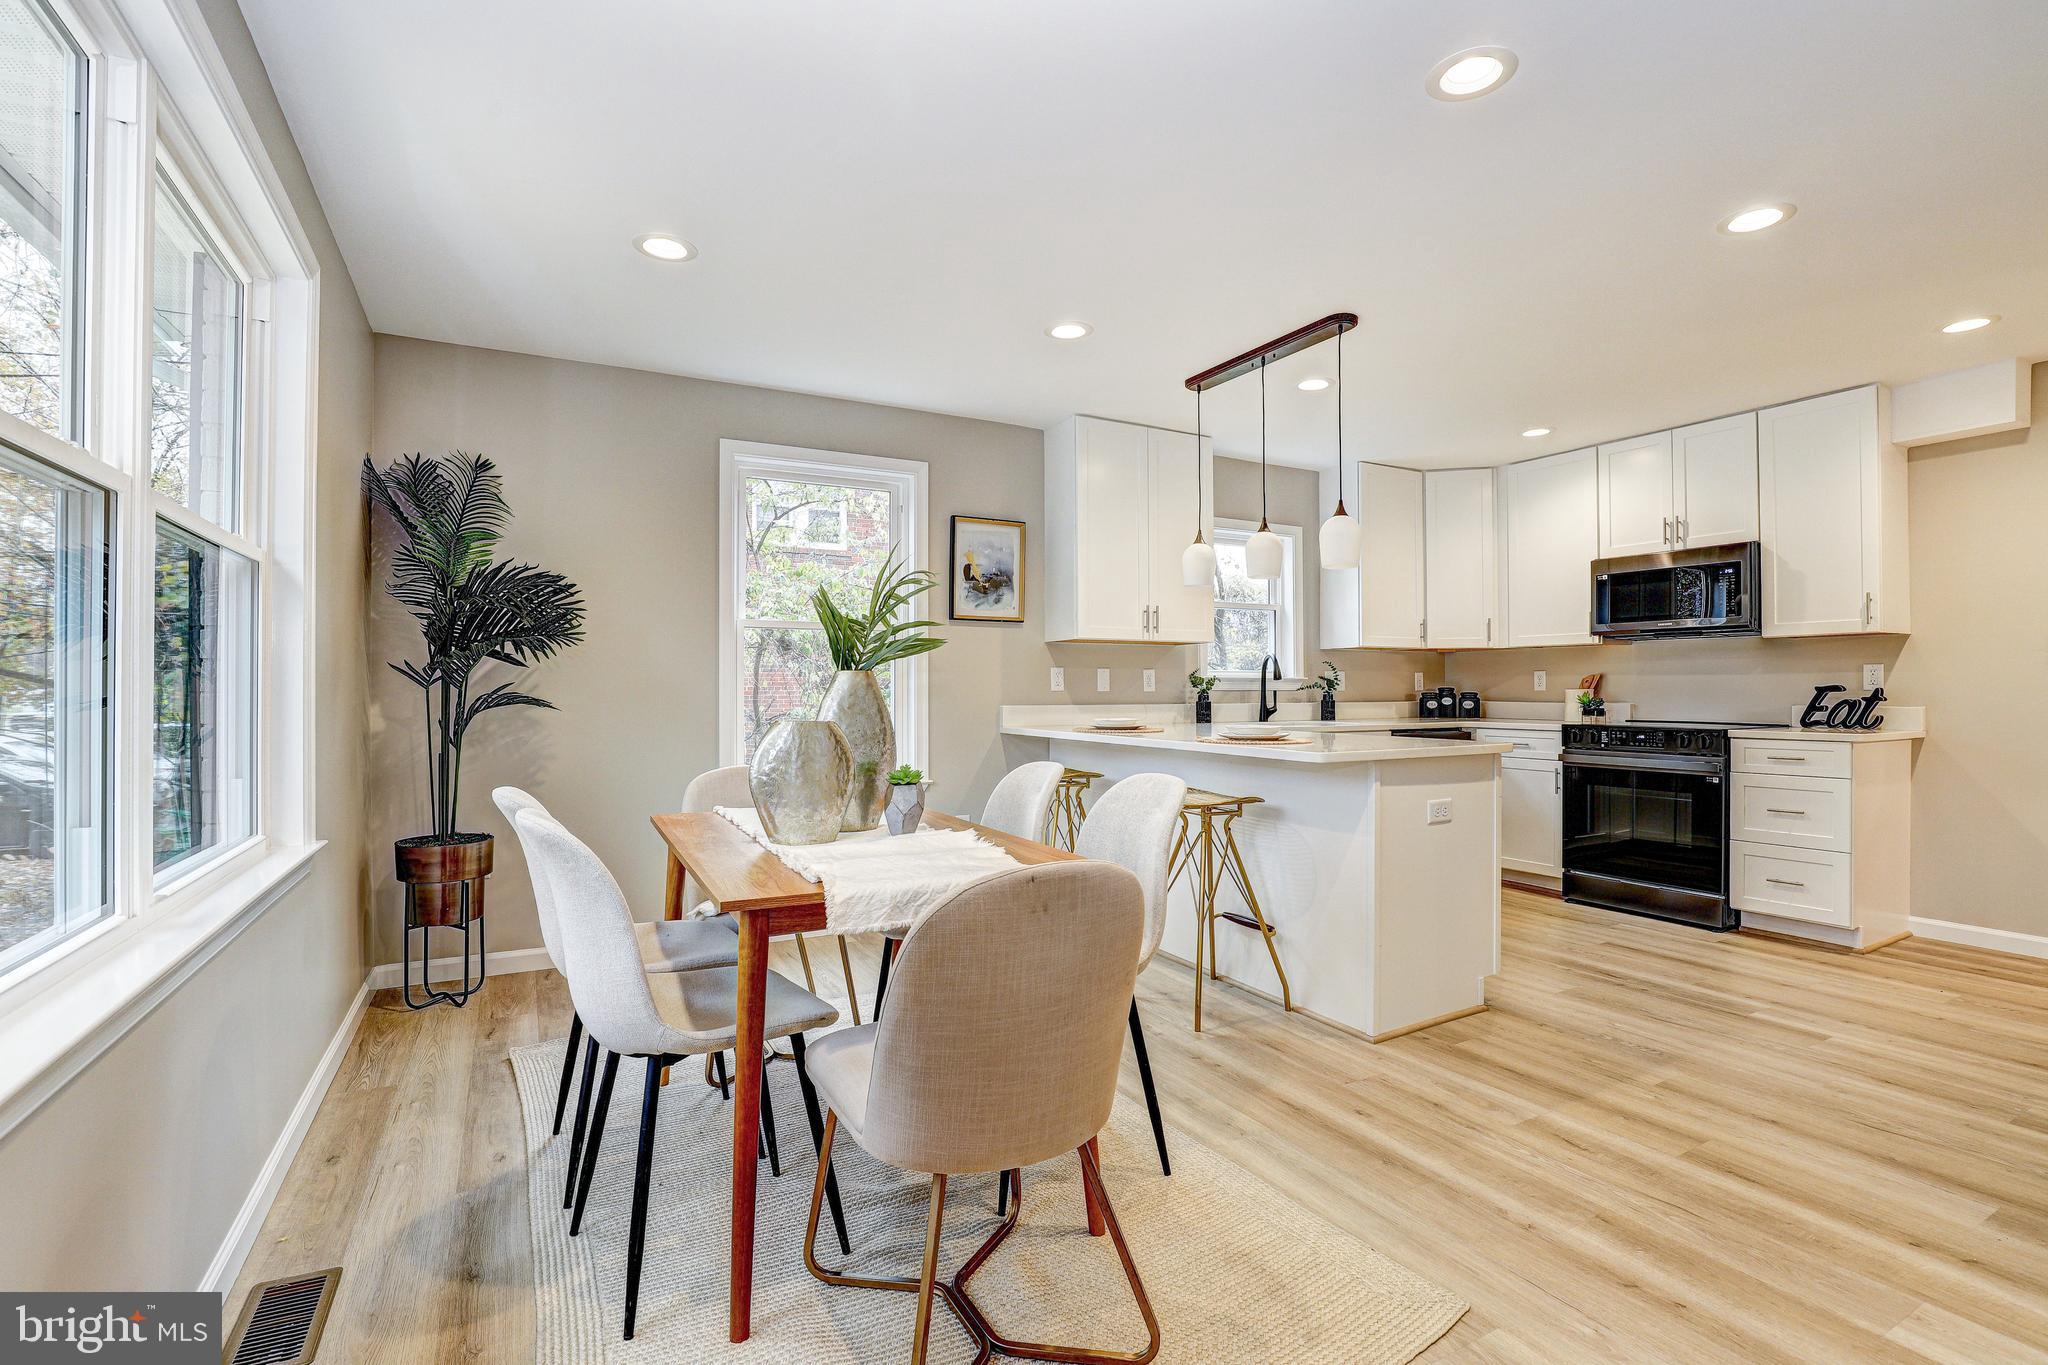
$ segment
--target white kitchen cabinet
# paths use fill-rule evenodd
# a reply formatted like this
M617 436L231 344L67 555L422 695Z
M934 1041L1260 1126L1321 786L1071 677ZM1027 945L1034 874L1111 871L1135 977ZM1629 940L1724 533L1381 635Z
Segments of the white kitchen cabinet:
M1757 413L1760 540L1762 544L1763 635L1784 636L1907 632L1911 628L1907 576L1906 454L1886 438L1886 393L1875 385L1768 408Z
M1597 452L1594 447L1505 466L1500 475L1500 516L1502 521L1501 642L1508 646L1549 646L1597 643L1590 633L1590 566L1599 549Z
M1562 878L1562 824L1561 761L1502 757L1500 786L1501 814L1501 869L1552 878Z
M1425 646L1425 479L1421 471L1361 462L1347 508L1360 523L1363 553L1359 567L1322 571L1320 646L1324 648L1421 648ZM1333 502L1334 489L1326 489L1323 502Z
M1673 509L1677 497L1670 431L1604 444L1597 448L1598 474L1599 558L1663 552L1673 548Z
M1679 428L1672 432L1674 544L1682 549L1758 540L1758 495L1757 414L1750 412Z
M1493 469L1428 470L1425 474L1425 639L1428 648L1438 649L1486 648L1496 643L1497 589Z
M1073 417L1048 430L1044 441L1046 634L1048 641L1104 641L1209 643L1213 629L1213 587L1186 588L1181 581L1180 556L1195 532L1196 460L1200 460L1202 487L1212 487L1210 445L1205 439L1196 450L1195 437L1090 417ZM1213 531L1205 498L1203 534Z

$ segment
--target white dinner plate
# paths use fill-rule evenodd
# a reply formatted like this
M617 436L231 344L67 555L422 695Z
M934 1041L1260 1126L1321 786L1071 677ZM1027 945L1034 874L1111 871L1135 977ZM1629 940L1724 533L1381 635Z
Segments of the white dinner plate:
M1282 732L1278 732L1264 726L1226 724L1215 726L1215 734L1224 738L1243 740L1274 740L1288 737Z
M1107 730L1126 730L1143 728L1144 722L1138 718L1126 716L1100 717L1090 723L1092 728Z

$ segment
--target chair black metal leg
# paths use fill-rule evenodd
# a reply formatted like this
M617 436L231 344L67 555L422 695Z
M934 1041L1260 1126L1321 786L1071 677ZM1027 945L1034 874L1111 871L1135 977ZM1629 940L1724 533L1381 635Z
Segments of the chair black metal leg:
M717 1082L721 1090L721 1099L730 1100L729 1080L724 1060L724 1052L714 1053L712 1059Z
M1163 1173L1170 1177L1171 1171L1161 1112L1150 1065L1136 1001L1133 996L1129 1016L1129 1026L1133 1041L1143 1089Z
M626 1291L624 1305L624 1340L633 1339L643 1258L658 1102L661 1090L662 1057L649 1057L647 1063L629 1232Z
M574 1199L570 1235L575 1237L579 1233L608 1115L608 1110L619 1060L619 1055L608 1050L594 1105L591 1112Z
M823 1121L817 1094L808 1076L805 1061L804 1041L801 1034L793 1034L790 1039L800 1087L815 1151L822 1150L823 1134ZM826 1176L827 1199L843 1255L850 1255L850 1246L835 1172L828 1170Z
M896 940L885 935L881 955L881 959L871 1021L879 1022L895 947Z
M572 1024L564 1054L558 1089L558 1098L551 1132L553 1136L560 1133L573 1078L575 1057L583 1034L580 1015L572 1012Z
M761 1061L761 1083L760 1120L772 1177L780 1177L779 1151L771 1098L769 1087L768 1059L765 1054Z
M585 1137L589 1106L597 1064L598 1043L594 1037L587 1037L582 1078L572 1136L562 1207L566 1209L572 1207L575 1184Z
M1010 1192L1010 1171L1006 1169L999 1174L998 1216L1003 1217L1007 1215Z

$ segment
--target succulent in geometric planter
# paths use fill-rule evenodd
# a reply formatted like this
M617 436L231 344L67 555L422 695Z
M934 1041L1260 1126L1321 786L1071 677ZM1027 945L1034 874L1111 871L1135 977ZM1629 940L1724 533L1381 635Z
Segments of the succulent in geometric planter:
M551 703L504 682L476 691L476 672L488 662L527 667L581 641L584 606L577 586L558 573L493 557L511 513L495 466L486 457L456 453L437 460L410 454L381 472L367 456L363 466L363 487L372 506L388 515L396 529L387 590L409 611L421 630L425 658L389 665L421 690L432 833L396 841L396 873L407 889L406 1003L416 1009L444 1000L459 1006L482 984L481 931L484 880L492 865L492 837L456 828L462 751L471 726L486 713L510 707L553 708ZM412 997L410 932L443 926L463 929L464 988L453 993L429 989L417 1004ZM470 927L478 927L478 970L473 983L469 975Z
M888 773L890 792L885 814L890 833L896 835L914 832L919 828L925 807L925 795L929 784L921 770L903 765Z
M889 797L888 773L896 766L895 736L889 708L873 670L940 648L945 640L921 633L938 625L934 620L902 620L911 601L937 584L936 574L899 564L893 546L864 603L853 613L841 608L822 585L813 595L813 606L837 674L819 708L818 719L836 722L853 754L854 770L841 828L846 831L868 830L879 824Z

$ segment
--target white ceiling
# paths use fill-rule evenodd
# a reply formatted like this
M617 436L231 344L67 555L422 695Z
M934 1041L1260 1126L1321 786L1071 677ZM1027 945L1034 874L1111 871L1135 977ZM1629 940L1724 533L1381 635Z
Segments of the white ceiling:
M1042 425L1077 411L1184 428L1194 416L1182 377L1326 312L1350 309L1364 322L1345 342L1347 445L1355 455L1424 465L1492 464L1876 379L1897 382L1998 357L2048 354L2048 10L2043 0L1402 0L1232 0L774 0L432 0L241 0L375 328L394 333ZM1273 457L1297 464L1331 459L1333 395L1298 393L1294 379L1328 367L1327 348L1272 368ZM1443 55L1481 43L1511 47L1521 67L1496 93L1459 104L1426 98L1423 77ZM1206 415L1224 450L1257 452L1257 382L1243 379L1212 394ZM1799 207L1784 226L1741 239L1714 230L1730 211L1771 200ZM646 260L630 244L650 230L689 238L702 256L681 266ZM1948 338L1939 325L1976 312L2004 315L1998 327ZM1094 323L1090 339L1055 343L1042 328L1067 317Z

